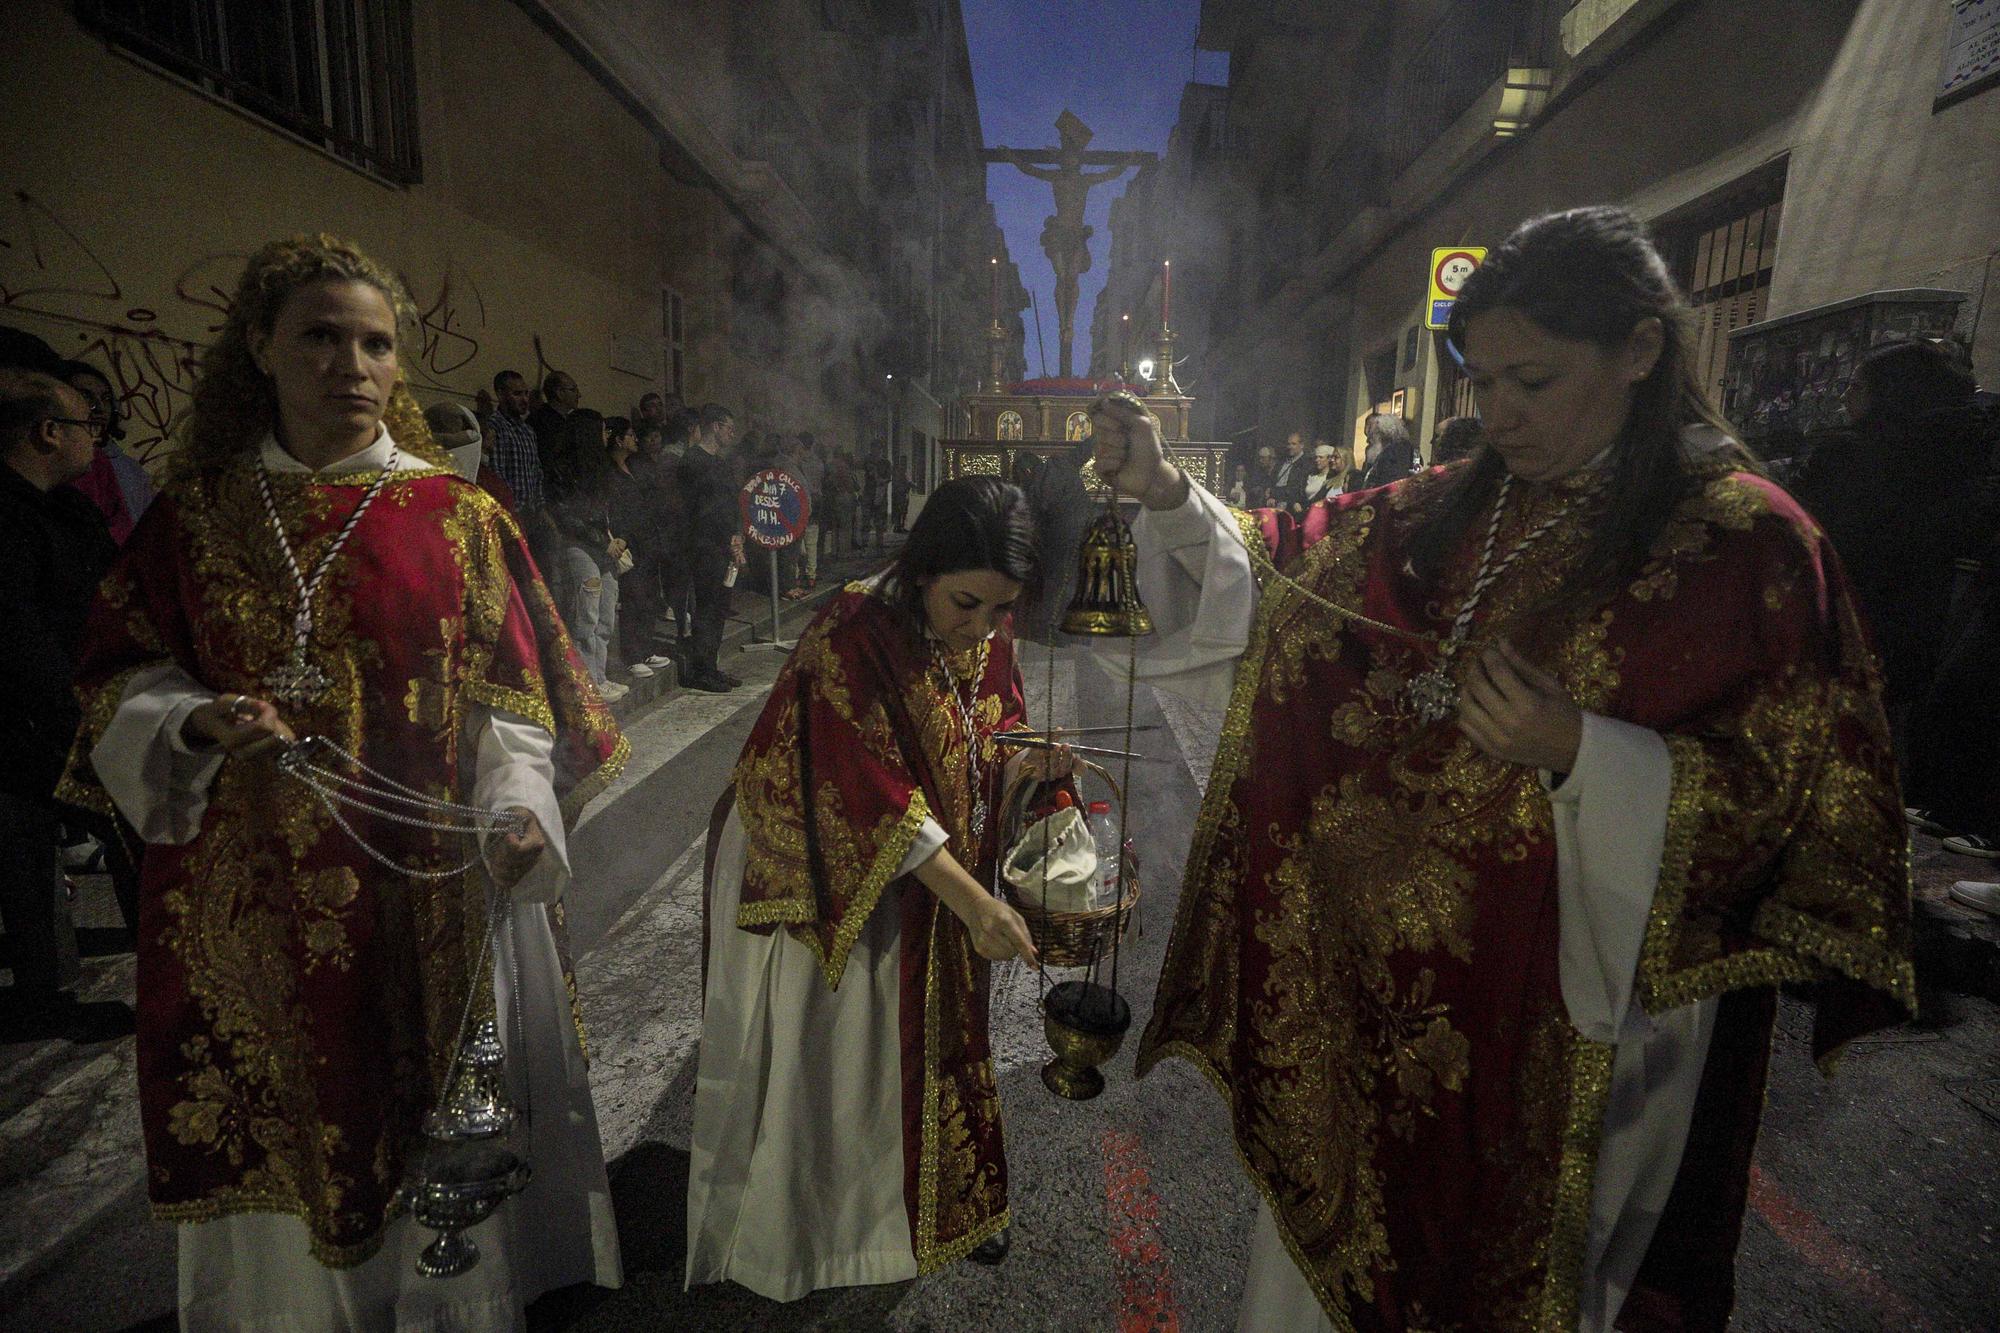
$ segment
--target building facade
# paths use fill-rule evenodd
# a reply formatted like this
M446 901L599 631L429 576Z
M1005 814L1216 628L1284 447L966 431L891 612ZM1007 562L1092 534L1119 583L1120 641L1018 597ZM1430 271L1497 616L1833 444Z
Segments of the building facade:
M753 429L804 430L863 448L943 433L937 402L978 381L987 357L989 258L997 255L1019 289L985 193L977 111L958 0L771 0L601 5L588 0L275 0L272 4L150 5L128 0L23 0L0 9L0 116L8 127L7 200L0 210L0 319L112 370L129 418L127 447L159 455L245 257L266 240L308 230L347 235L406 276L423 317L405 372L420 399L469 398L500 369L574 374L587 405L623 413L648 389L731 404ZM1012 361L1020 363L1019 307L1013 310Z
M1647 218L1700 317L1702 372L1720 389L1732 330L1889 288L1960 292L1953 334L1968 344L1981 383L2000 381L2000 326L1984 313L1999 290L2000 88L1972 49L2000 34L1992 0L1463 0L1323 0L1283 7L1204 0L1199 44L1229 54L1227 240L1203 345L1184 348L1205 370L1218 433L1272 443L1291 431L1350 439L1368 411L1400 410L1426 447L1439 420L1476 407L1440 336L1426 327L1431 256L1439 247L1494 246L1529 215L1587 203L1620 202Z

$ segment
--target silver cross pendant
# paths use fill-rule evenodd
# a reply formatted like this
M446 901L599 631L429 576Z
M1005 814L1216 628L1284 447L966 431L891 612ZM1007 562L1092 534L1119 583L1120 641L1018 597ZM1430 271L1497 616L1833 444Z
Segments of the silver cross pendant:
M1460 691L1445 666L1441 664L1411 680L1408 685L1406 697L1419 719L1429 725L1449 720L1457 708Z
M284 667L273 671L264 678L264 685L274 699L296 705L313 702L327 691L332 683L328 676L302 653L295 652Z

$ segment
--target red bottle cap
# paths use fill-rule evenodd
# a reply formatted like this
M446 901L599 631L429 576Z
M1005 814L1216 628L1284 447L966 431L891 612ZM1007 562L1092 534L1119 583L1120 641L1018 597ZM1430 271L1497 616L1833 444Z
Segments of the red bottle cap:
M1053 807L1059 810L1072 807L1075 803L1069 792L1065 790L1058 790L1053 799Z
M1088 807L1088 814L1110 813L1110 803L1102 799L1089 802Z

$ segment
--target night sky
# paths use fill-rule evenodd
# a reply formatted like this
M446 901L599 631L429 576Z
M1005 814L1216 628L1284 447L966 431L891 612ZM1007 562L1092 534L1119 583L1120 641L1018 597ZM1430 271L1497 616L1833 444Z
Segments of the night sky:
M1196 73L1195 35L1200 0L1098 0L1065 3L1060 0L964 0L964 13L987 146L1052 149L1058 141L1053 122L1067 107L1095 131L1091 149L1165 151L1183 87ZM1053 273L1038 241L1044 221L1054 211L1050 187L1007 165L989 166L989 194L1025 284L1038 295L1050 374L1055 373L1058 358ZM1122 193L1128 177L1091 190L1087 222L1096 229L1091 239L1092 267L1081 279L1075 363L1080 373L1090 362L1089 328L1096 296L1103 286L1110 246L1107 224L1110 202ZM1198 74L1203 81L1226 82L1226 56L1200 53ZM1026 356L1030 375L1041 373L1032 309L1023 313L1027 328Z

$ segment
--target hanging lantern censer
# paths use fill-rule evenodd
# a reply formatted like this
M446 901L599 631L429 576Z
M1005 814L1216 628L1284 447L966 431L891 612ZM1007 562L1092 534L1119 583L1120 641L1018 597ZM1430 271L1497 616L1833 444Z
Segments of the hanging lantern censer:
M1138 866L1127 838L1138 637L1153 633L1152 620L1139 596L1136 581L1137 552L1130 527L1119 512L1116 494L1107 487L1105 509L1088 527L1079 546L1075 592L1059 627L1067 634L1095 638L1126 638L1129 642L1123 729L1123 782L1113 785L1118 804L1119 881L1114 905L1098 910L1106 918L1092 923L1084 978L1055 984L1043 998L1044 1034L1055 1056L1041 1071L1045 1087L1071 1101L1093 1098L1104 1089L1100 1067L1115 1056L1131 1023L1131 1008L1117 988L1119 947L1138 901ZM1100 964L1106 951L1111 959L1108 983L1100 979ZM1108 780L1109 774L1086 764Z
M493 1019L478 1022L456 1053L442 1098L424 1120L425 1147L423 1164L406 1188L406 1203L419 1224L439 1234L417 1257L417 1271L425 1277L448 1278L469 1271L479 1260L478 1246L463 1233L487 1218L508 1198L525 1188L532 1174L530 1165L504 1143L518 1117L504 1090L505 1054Z

